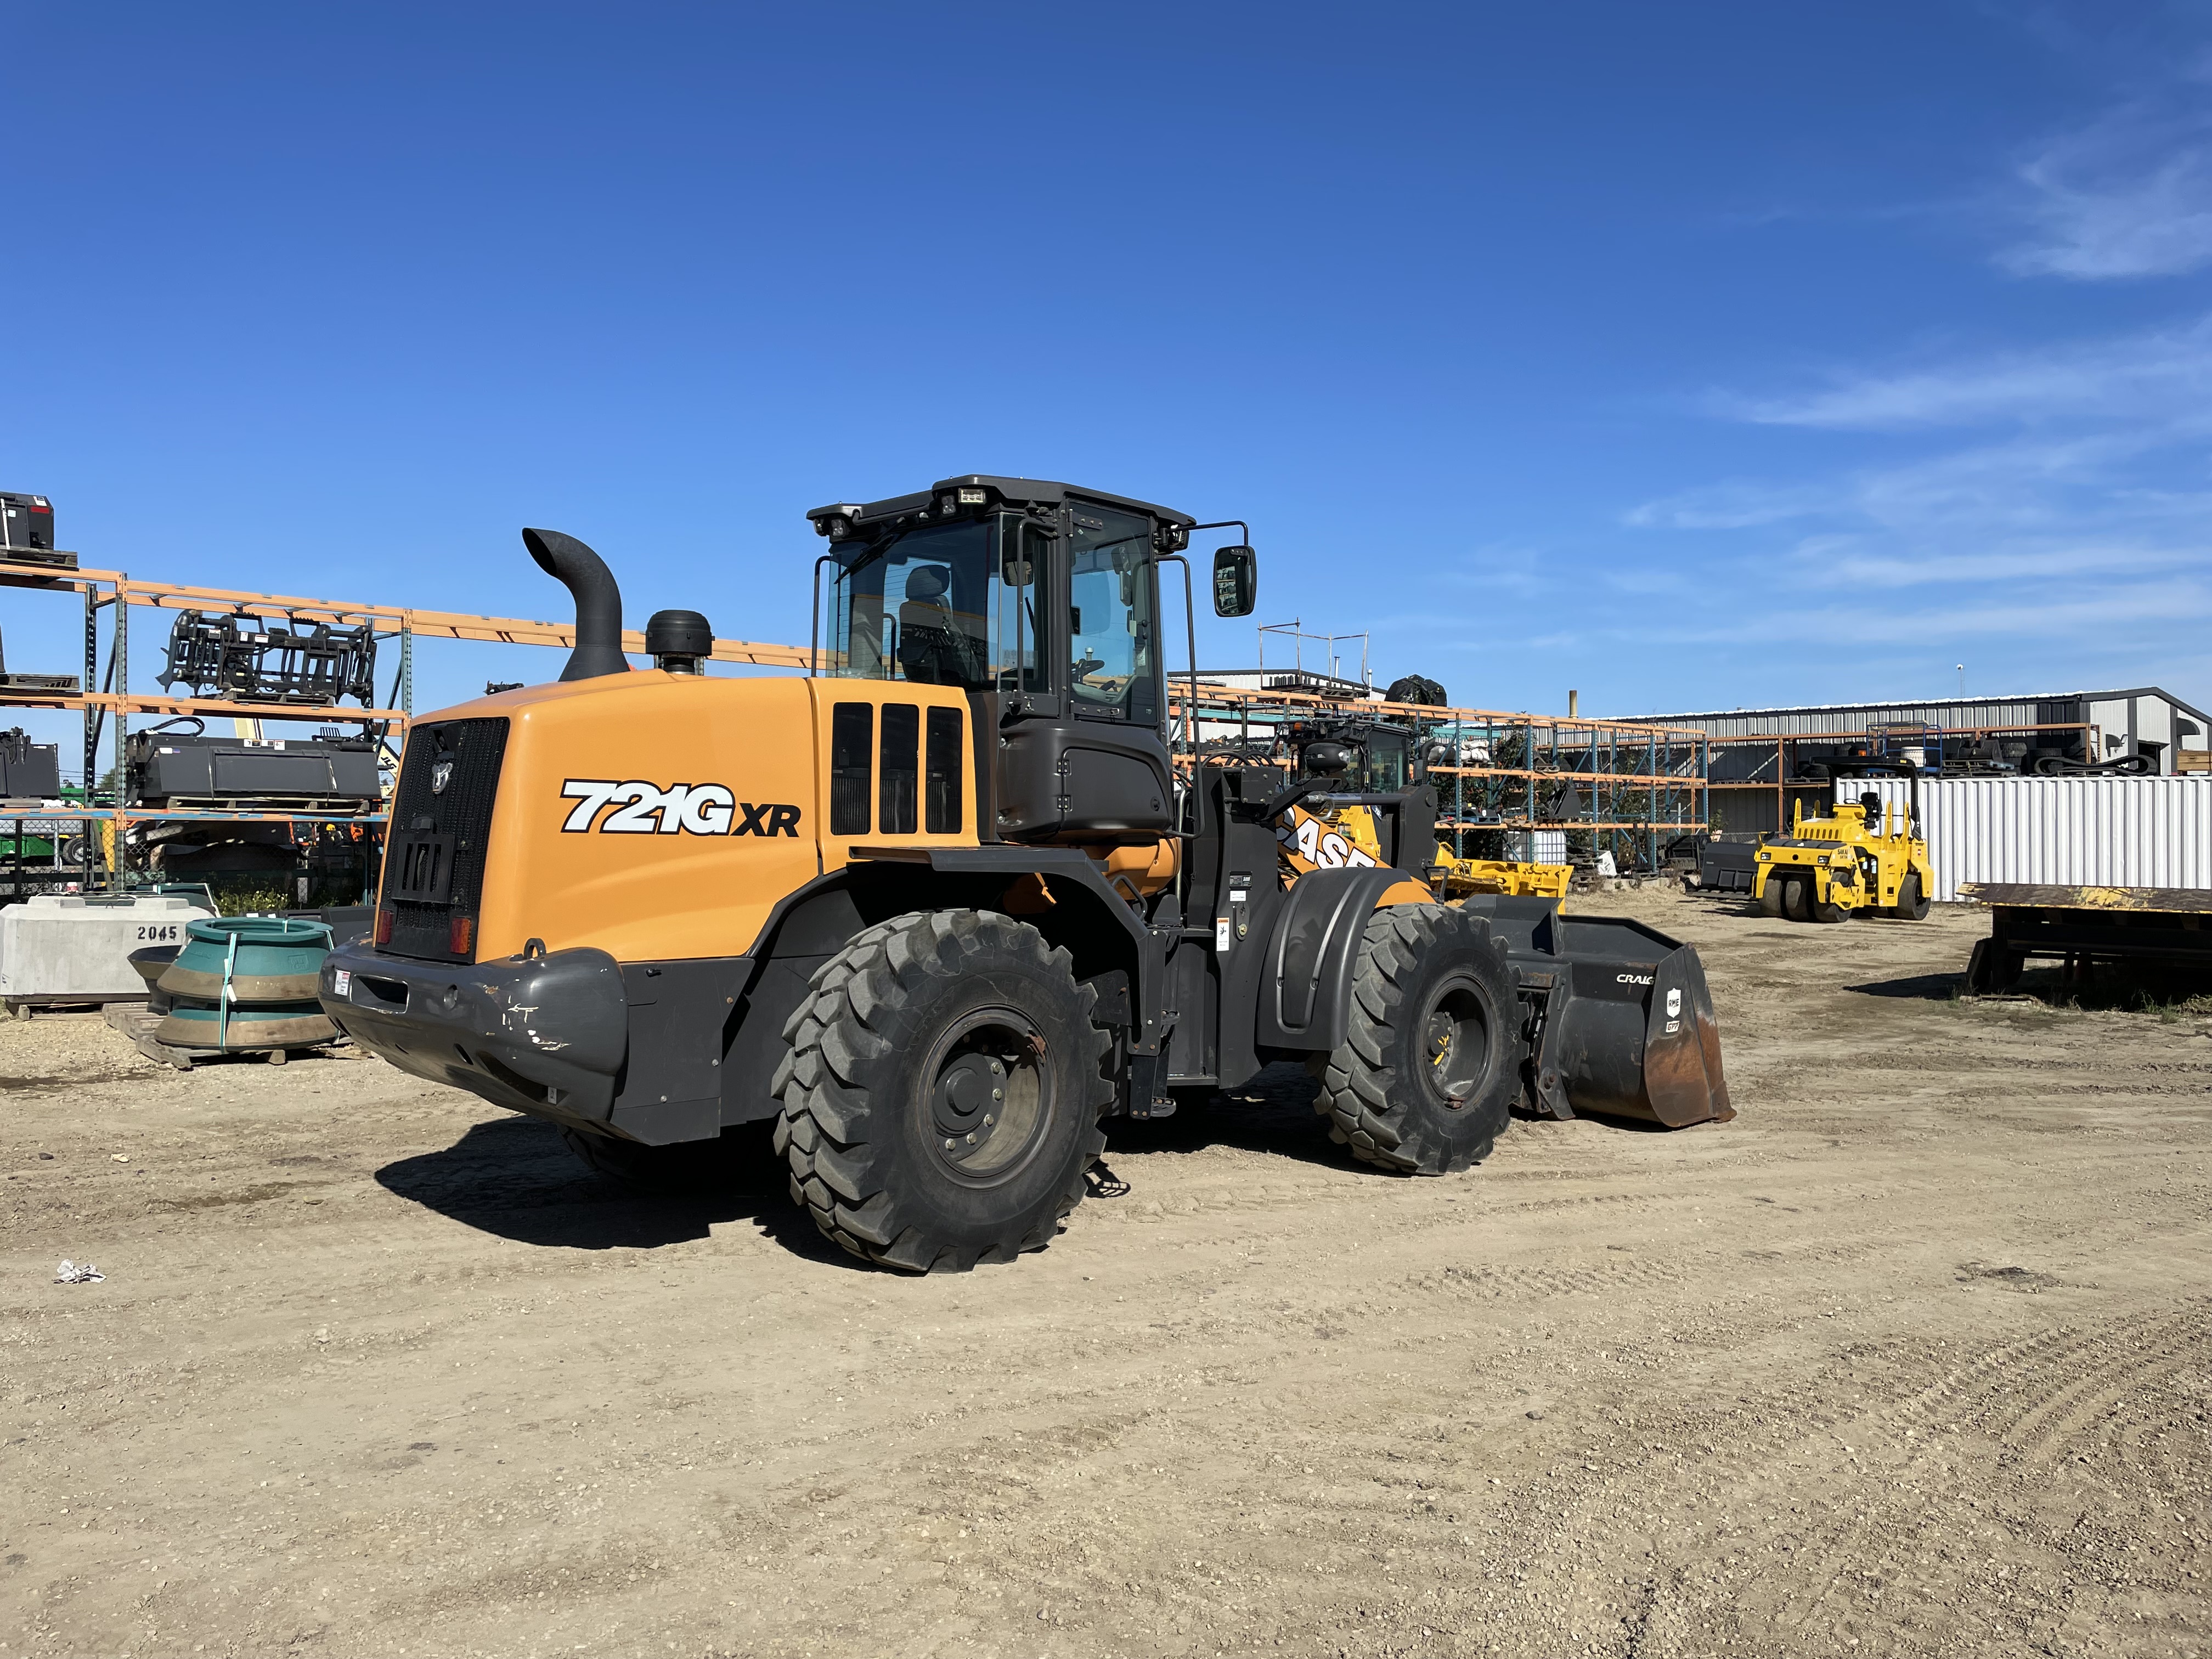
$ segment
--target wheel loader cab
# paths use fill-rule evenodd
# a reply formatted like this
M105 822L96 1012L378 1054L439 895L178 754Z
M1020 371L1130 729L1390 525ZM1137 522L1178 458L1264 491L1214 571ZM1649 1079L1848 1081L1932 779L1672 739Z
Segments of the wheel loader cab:
M830 678L955 686L969 697L976 730L996 736L979 776L986 795L978 835L984 841L1079 844L1158 837L1175 829L1176 791L1165 738L1164 660L1160 647L1158 556L1182 550L1194 520L1169 508L1054 484L972 476L891 501L819 507L808 515L831 548L820 562L819 671Z
M588 1163L633 1180L681 1184L711 1169L723 1132L772 1117L793 1192L828 1236L868 1261L919 1271L1000 1259L1045 1243L1080 1194L1108 1115L1164 1115L1190 1093L1238 1085L1277 1059L1319 1066L1322 1109L1358 1158L1395 1169L1443 1173L1484 1156L1522 1080L1528 1019L1491 921L1442 905L1383 858L1304 860L1277 840L1293 801L1279 773L1190 764L1180 781L1170 750L1160 570L1202 526L1167 507L1055 483L968 474L908 496L816 508L815 645L805 678L739 679L697 673L713 632L696 612L659 612L644 631L659 667L638 672L623 656L619 586L591 549L556 532L526 532L532 556L576 597L575 647L557 683L508 690L422 720L410 732L396 793L374 939L332 951L320 981L324 1009L363 1047L404 1069L556 1122ZM1674 992L1662 1034L1646 975L1613 975L1626 1075L1646 1076L1688 1037ZM1216 612L1249 614L1256 577L1250 548L1216 550ZM1426 856L1434 796L1401 788L1427 817L1395 820L1395 841Z

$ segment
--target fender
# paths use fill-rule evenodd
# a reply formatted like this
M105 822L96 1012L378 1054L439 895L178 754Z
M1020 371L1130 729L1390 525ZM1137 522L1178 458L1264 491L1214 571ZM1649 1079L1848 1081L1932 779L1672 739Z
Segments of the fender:
M1096 862L1079 848L1008 843L973 847L854 847L847 871L863 873L871 864L921 864L942 877L996 877L1035 873L1077 890L1091 904L1105 926L1125 941L1136 994L1127 1046L1133 1054L1158 1054L1168 1024L1164 1006L1166 950L1173 930L1154 930L1103 878Z
M1382 866L1315 869L1300 875L1288 894L1271 939L1260 989L1255 1042L1260 1048L1310 1052L1333 1050L1344 1040L1358 951L1366 923L1384 892L1407 879L1401 871Z

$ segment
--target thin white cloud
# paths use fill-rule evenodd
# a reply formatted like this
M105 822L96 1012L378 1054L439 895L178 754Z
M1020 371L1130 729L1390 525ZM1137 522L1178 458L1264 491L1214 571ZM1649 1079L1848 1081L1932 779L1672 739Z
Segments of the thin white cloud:
M1712 611L1651 613L1625 601L1584 619L1589 639L1729 653L1754 639L1762 653L1793 655L1850 641L1855 671L1872 672L1856 651L1950 661L1955 653L2063 670L2131 658L2175 662L2197 655L2212 615L2212 316L2161 329L1884 370L1847 372L1813 392L1735 397L1717 405L1742 422L1838 432L1942 435L1908 459L1843 467L1803 480L1733 479L1655 497L1623 515L1629 526L1669 532L1733 602ZM1562 592L1595 609L1588 584ZM2026 666L2008 678L2042 678Z
M1894 430L2065 421L2166 419L2202 422L2212 401L2212 316L2185 325L2033 351L2010 352L1912 370L1840 376L1829 388L1796 395L1752 398L1723 396L1712 400L1717 411L1758 423L1835 429Z
M1820 565L1821 575L1885 589L1955 583L1983 585L2045 581L2062 585L2085 581L2102 586L2123 577L2191 569L2212 577L2212 548L2179 549L2068 544L2039 549L2012 548L1988 552L1911 556L1856 552L1838 556Z
M2069 603L2053 604L2039 596L2007 593L1980 604L1894 608L1884 613L1875 637L1885 647L1915 643L1935 645L1966 639L2074 640L2102 629L2157 623L2186 623L2196 629L2212 616L2212 584L2184 580L2135 585L2114 591L2087 590ZM1831 644L1869 639L1869 625L1864 606L1856 603L1814 609L1782 609L1763 611L1755 622L1758 637L1768 645ZM1745 636L1745 619L1733 615L1676 624L1661 619L1611 631L1620 637L1680 646L1740 646Z
M1695 489L1640 505L1624 515L1624 522L1632 527L1695 530L1748 528L1833 510L1838 503L1834 491L1822 489L1781 488L1738 481Z
M1738 481L1683 491L1639 505L1622 516L1632 528L1732 532L1808 520L1839 526L1824 535L1859 535L1872 528L1922 536L1946 532L1988 536L2212 522L2212 495L2151 485L2129 475L2130 465L2168 453L2187 435L2170 423L2078 435L2051 434L1956 450L1892 466L1859 469L1826 483L1769 486Z
M2051 144L2018 169L2031 234L2000 252L1997 263L2014 274L2099 281L2179 275L2212 265L2212 132L2201 119L2160 119L2126 111Z
M1522 595L1534 593L1546 587L1549 556L1540 549L1494 543L1468 550L1464 562L1436 574L1448 585L1489 592L1503 591Z

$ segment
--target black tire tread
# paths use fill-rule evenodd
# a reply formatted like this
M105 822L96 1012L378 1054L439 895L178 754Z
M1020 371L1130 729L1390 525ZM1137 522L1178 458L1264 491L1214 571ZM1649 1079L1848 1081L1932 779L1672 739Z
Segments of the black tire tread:
M1923 888L1917 872L1908 872L1900 882L1898 897L1892 913L1899 919L1917 921L1924 919L1929 912L1929 902Z
M1436 903L1381 908L1368 920L1354 981L1346 1041L1331 1054L1310 1055L1307 1066L1319 1085L1314 1110L1328 1120L1330 1139L1346 1146L1355 1159L1396 1173L1438 1175L1458 1172L1487 1158L1494 1147L1495 1134L1468 1147L1448 1148L1416 1115L1396 1107L1389 1097L1394 1079L1387 1062L1395 1018L1405 1000L1399 983L1436 946L1439 918L1452 912ZM1497 1016L1509 1024L1517 1015L1510 995ZM1491 941L1486 924L1477 923L1485 939L1502 954L1503 941Z
M929 975L960 975L962 961L984 951L1026 951L1036 965L1073 977L1071 954L1049 945L1036 927L995 912L958 909L910 913L865 928L816 973L810 995L791 1016L782 1032L788 1046L769 1088L783 1104L774 1144L788 1163L791 1194L824 1235L853 1255L877 1265L914 1273L969 1270L980 1261L1006 1261L1048 1244L1085 1192L1085 1173L1105 1148L1105 1131L1094 1112L1111 1103L1114 1087L1099 1066L1112 1043L1109 1033L1093 1025L1092 1097L1079 1106L1095 1114L1080 1126L1082 1154L1052 1211L1022 1238L978 1249L931 1245L900 1218L895 1197L879 1184L857 1131L867 1102L855 1081L862 1062L885 1051L871 1020ZM1096 1000L1091 987L1076 985L1086 1016Z
M1812 920L1813 889L1809 877L1791 874L1787 879L1784 899L1784 912L1786 918L1794 921L1804 922Z

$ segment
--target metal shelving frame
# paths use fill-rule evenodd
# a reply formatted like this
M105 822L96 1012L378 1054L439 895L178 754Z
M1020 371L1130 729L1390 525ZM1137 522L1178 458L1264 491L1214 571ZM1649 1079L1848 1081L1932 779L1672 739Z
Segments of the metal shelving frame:
M1863 730L1792 733L1759 733L1708 738L1706 741L1715 747L1736 748L1754 745L1771 750L1775 778L1710 782L1711 791L1736 793L1762 791L1773 797L1775 812L1774 832L1786 832L1790 826L1790 805L1793 792L1802 798L1828 800L1833 796L1833 780L1804 780L1792 777L1794 750L1798 744L1832 744L1841 742L1867 742L1874 734ZM1951 739L2046 732L2080 734L2085 755L2098 755L2101 727L2092 722L2023 723L1921 728L1926 736L1940 743ZM1763 760L1757 770L1765 771L1766 762ZM1934 775L1937 768L1931 765L1928 775Z
M415 641L439 638L570 648L575 644L574 625L389 605L214 588L133 579L123 572L0 558L0 587L81 596L83 610L83 673L79 693L59 694L0 687L0 715L15 708L78 711L83 718L83 805L68 810L24 814L17 822L15 866L21 863L21 824L33 820L82 824L87 851L77 877L83 891L96 890L95 826L170 818L385 826L388 814L204 808L150 808L97 804L100 735L112 719L112 763L119 788L131 716L187 716L357 726L396 752L413 717ZM396 708L277 703L131 692L128 662L130 614L132 609L228 612L373 627L380 641L397 640ZM805 648L717 638L711 656L714 661L805 669L811 659ZM623 638L627 651L643 651L642 632L629 629ZM29 872L18 870L7 891L19 895ZM102 615L108 619L103 671Z
M83 714L85 805L73 811L24 814L26 819L82 822L88 845L82 887L95 887L91 845L96 823L181 818L384 825L388 815L95 806L101 726L112 715L114 768L120 781L130 716L141 714L355 725L402 741L412 719L415 641L438 638L573 648L574 624L135 580L122 572L0 560L0 586L81 595L84 618L84 690L74 696L0 690L0 714L12 708L63 708ZM1170 677L1170 715L1202 738L1236 731L1249 738L1317 714L1413 720L1429 742L1486 745L1491 764L1437 766L1431 774L1449 788L1438 828L1463 854L1468 836L1488 831L1563 830L1587 840L1576 852L1612 851L1624 865L1656 866L1665 841L1705 828L1710 808L1709 746L1717 740L1693 728L1234 687ZM128 690L128 614L132 607L276 615L342 625L370 624L400 647L394 708L357 708L137 694ZM711 661L805 670L814 663L808 647L717 638ZM1547 813L1543 795L1565 781L1576 788L1577 811ZM100 616L111 616L107 661L114 685L101 685ZM643 653L641 631L625 632L624 650Z
M1489 763L1440 765L1430 769L1441 793L1439 830L1464 857L1468 836L1486 831L1560 830L1588 839L1582 848L1570 842L1571 856L1611 851L1621 867L1656 867L1666 842L1706 828L1709 740L1702 731L1638 722L1407 703L1239 687L1171 678L1169 699L1179 731L1194 730L1200 742L1229 737L1267 740L1283 726L1322 716L1417 722L1426 743L1447 743L1460 755L1473 744L1493 758ZM1567 812L1547 811L1545 797L1564 783L1574 787L1577 807ZM1195 697L1195 720L1187 718Z

